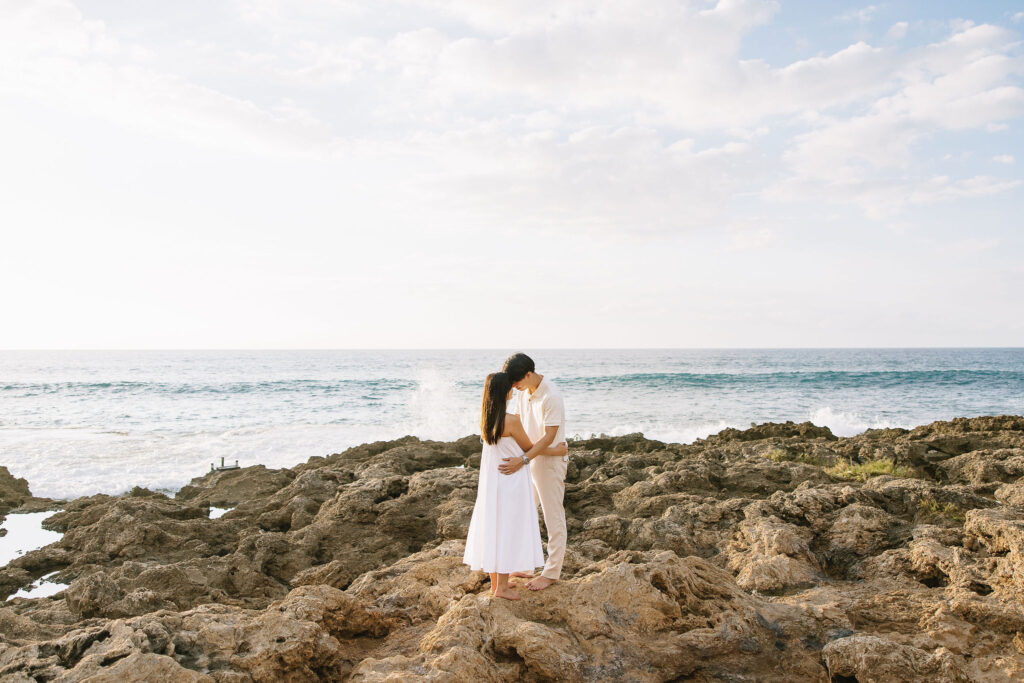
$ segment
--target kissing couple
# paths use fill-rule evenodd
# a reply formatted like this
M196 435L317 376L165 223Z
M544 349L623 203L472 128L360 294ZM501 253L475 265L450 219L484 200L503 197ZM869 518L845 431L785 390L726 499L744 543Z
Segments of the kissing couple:
M522 353L516 353L507 359L501 372L489 374L485 380L481 413L482 450L477 496L468 532L463 561L473 570L483 570L491 575L491 595L512 600L520 600L520 594L509 585L509 576L532 578L526 585L531 590L544 590L559 580L566 548L567 534L563 501L568 460L563 396L551 381L535 371L534 360ZM537 498L541 505L548 536L546 563L542 550L537 509ZM536 567L543 567L542 573L534 577ZM519 390L512 405L513 388Z

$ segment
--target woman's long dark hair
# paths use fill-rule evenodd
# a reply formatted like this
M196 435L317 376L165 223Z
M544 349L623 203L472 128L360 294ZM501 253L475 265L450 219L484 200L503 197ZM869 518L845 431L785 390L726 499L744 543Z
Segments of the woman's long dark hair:
M508 374L500 372L490 374L486 377L483 395L480 426L482 438L485 443L494 444L501 438L505 423L508 392L512 389L512 384Z

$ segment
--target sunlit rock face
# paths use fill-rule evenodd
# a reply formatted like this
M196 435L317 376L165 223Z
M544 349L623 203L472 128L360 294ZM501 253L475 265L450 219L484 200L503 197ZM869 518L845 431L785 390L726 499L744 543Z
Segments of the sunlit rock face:
M542 592L523 591L520 602L490 597L488 577L461 564L463 542L477 491L479 438L443 443L410 438L361 446L284 471L257 467L207 473L172 498L139 488L122 497L93 496L72 501L45 523L60 540L14 559L0 571L0 588L9 599L0 610L0 678L7 680L359 681L826 680L1019 680L1024 677L1024 549L1024 418L1005 416L954 420L907 430L875 430L846 439L810 424L771 424L724 432L689 445L666 444L634 435L573 442L565 498L570 541L561 582ZM32 599L10 597L44 575L68 586L56 595ZM231 509L220 517L210 514L211 505Z

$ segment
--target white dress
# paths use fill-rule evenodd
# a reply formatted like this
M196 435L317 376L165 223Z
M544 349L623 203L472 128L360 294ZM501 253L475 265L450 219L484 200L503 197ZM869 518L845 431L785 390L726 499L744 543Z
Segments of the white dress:
M473 570L482 569L486 572L506 574L518 571L531 571L544 565L544 560L534 490L529 466L524 466L511 475L500 474L498 467L504 457L521 457L524 451L511 436L500 437L496 444L483 444L477 495L468 533L463 561Z

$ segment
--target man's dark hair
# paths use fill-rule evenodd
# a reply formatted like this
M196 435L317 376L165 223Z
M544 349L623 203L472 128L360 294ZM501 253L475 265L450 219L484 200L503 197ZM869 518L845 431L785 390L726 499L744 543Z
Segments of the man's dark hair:
M535 365L533 360L525 354L520 352L510 356L504 363L503 372L507 374L512 383L514 384L520 381L530 372L535 372Z

